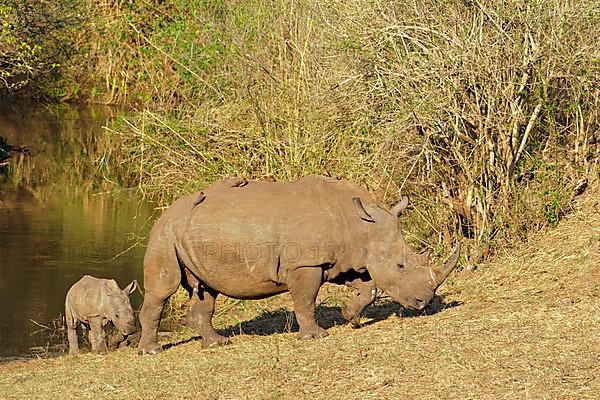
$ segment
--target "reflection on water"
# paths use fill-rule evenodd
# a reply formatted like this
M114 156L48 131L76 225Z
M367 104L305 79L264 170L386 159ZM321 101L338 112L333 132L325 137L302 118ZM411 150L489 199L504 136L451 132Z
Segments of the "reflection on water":
M59 166L49 164L69 159L73 152L86 152L85 143L95 143L93 135L101 135L101 122L80 117L82 113L71 114L71 119L65 122L65 114L22 110L17 113L19 120L11 120L6 111L0 112L0 136L6 137L9 143L28 146L35 155L28 158L30 175L25 184L15 185L7 183L0 186L0 357L31 354L33 348L39 349L62 342L65 338L60 331L55 330L56 320L64 314L64 297L69 287L84 274L113 278L123 287L133 279L142 280L142 260L147 234L151 224L152 208L127 191L95 194L70 180L62 181L47 170L65 168L70 164ZM131 296L135 307L141 303L141 293L137 293ZM38 179L37 170L46 175L44 179Z

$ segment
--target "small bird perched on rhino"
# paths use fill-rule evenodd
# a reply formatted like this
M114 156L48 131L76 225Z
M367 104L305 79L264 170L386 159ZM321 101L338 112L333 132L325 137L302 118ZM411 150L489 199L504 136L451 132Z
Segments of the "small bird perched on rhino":
M108 347L115 348L129 336L136 331L134 312L130 302L129 296L137 287L137 281L133 281L123 289L120 289L116 281L111 279L101 279L86 274L68 290L65 301L65 314L67 327L69 347L69 354L79 354L79 348L76 327L82 323L90 326L89 336L93 352L102 354L107 352L106 336L104 328L111 321L118 332L111 340Z
M229 178L218 182L198 193L191 194L176 201L162 215L152 229L144 260L144 279L145 295L140 317L142 333L138 348L141 354L154 354L161 351L157 336L162 309L167 299L182 285L188 290L191 300L188 322L201 335L204 347L227 343L228 339L218 334L212 326L215 299L220 294L239 299L258 299L289 291L293 301L301 339L322 338L328 333L315 322L315 301L320 287L325 282L349 285L358 289L358 296L343 307L343 316L356 325L363 309L374 300L377 287L407 308L424 310L434 297L435 291L456 266L459 254L459 246L448 262L440 267L431 267L427 256L414 253L407 245L402 235L398 217L408 203L407 197L390 210L375 201L365 189L346 180L310 175L294 182L263 182Z

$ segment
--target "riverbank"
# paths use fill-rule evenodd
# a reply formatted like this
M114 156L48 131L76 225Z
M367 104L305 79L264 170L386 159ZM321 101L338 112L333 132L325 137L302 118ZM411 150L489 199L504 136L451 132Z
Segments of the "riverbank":
M330 336L319 341L299 342L294 333L286 333L286 319L262 311L246 318L267 331L265 335L240 334L241 327L231 321L244 312L243 307L229 307L227 319L222 319L223 303L217 310L219 326L234 334L232 346L203 351L200 341L185 333L169 340L177 342L171 348L157 356L138 356L134 348L122 349L103 357L90 354L70 357L0 364L0 397L47 399L64 396L65 390L77 398L229 398L395 399L399 398L498 399L531 398L595 399L600 389L599 351L600 343L594 333L600 330L599 270L597 262L600 256L600 192L596 186L590 194L579 199L573 212L554 229L546 228L532 236L528 245L496 257L476 270L455 273L439 292L448 307L430 315L397 317L384 299L371 308L367 316L387 315L385 319L373 321L357 331L344 324L330 328ZM320 314L321 325L338 319L339 309Z
M104 132L102 126L116 115L117 110L105 107L78 107L62 105L20 104L0 104L0 138L6 138L11 152L5 168L0 165L0 361L5 357L35 356L48 357L64 353L67 347L64 317L64 300L68 288L85 274L116 279L122 287L134 279L143 280L142 261L148 233L155 217L152 204L144 201L133 190L116 187L113 177L96 176L95 160L101 152ZM133 307L139 308L143 296L136 292L132 297Z
M15 162L8 165L12 185L39 175L51 182L56 175L94 190L119 187L134 188L163 205L226 176L237 175L247 178L290 180L309 174L339 175L367 187L383 203L393 203L406 193L413 201L401 221L409 241L420 250L431 250L442 259L457 239L463 243L462 267L467 271L446 286L448 300L466 303L425 318L387 319L354 332L344 326L331 328L335 335L318 344L298 344L290 333L240 339L231 349L202 352L190 342L154 359L136 359L132 349L102 359L87 355L4 367L17 371L3 383L23 383L18 390L32 390L28 383L46 385L50 394L66 381L50 382L52 368L63 370L83 393L161 397L161 389L127 374L116 374L127 361L166 382L171 375L162 365L207 377L197 385L168 388L190 398L190 388L223 397L241 396L242 387L251 397L304 396L320 381L335 389L342 385L365 392L391 389L402 395L406 378L417 382L415 393L437 398L449 393L440 384L426 385L427 372L440 379L432 354L404 347L404 342L438 350L453 380L446 384L484 396L491 382L504 382L509 398L520 390L548 388L549 398L559 391L558 381L566 382L568 394L587 391L589 358L583 358L583 370L574 365L574 351L584 347L584 334L577 329L579 319L598 315L588 306L597 304L584 273L596 273L586 260L568 277L562 267L579 256L546 243L541 247L557 259L545 259L532 248L513 263L508 259L483 260L535 239L535 233L556 226L564 218L578 215L577 201L599 176L600 147L598 45L595 36L597 7L595 1L555 1L423 2L412 4L373 1L269 1L93 2L73 0L59 3L57 15L79 16L59 34L70 54L57 62L38 57L53 45L25 43L30 34L19 35L17 59L31 47L33 68L11 71L15 85L46 99L129 105L136 108L109 123L101 139L74 135L63 144L82 149L56 170ZM229 301L221 304L233 317L262 323L261 313L283 304L276 300L263 303ZM569 304L553 304L549 294L570 298L570 287L587 293L577 314L569 314ZM471 338L472 342L432 343L427 337L437 335L437 328ZM326 293L325 313L341 323L336 310L340 293ZM573 244L583 226L560 232L566 237L553 238L555 246ZM562 351L537 347L522 325ZM0 42L18 32L18 20L6 18L12 28L0 30ZM376 369L392 360L408 360L385 378L387 371ZM288 312L275 314L282 332L291 324ZM550 354L567 374L559 378L543 352ZM11 0L0 15L23 15L10 10L26 3ZM339 370L354 379L335 381L335 375L315 371ZM183 315L183 304L170 304L170 315ZM502 346L506 346L518 365L512 371ZM564 288L550 285L565 278L577 280ZM253 371L264 375L265 386L252 381ZM234 320L221 319L220 326L235 330ZM575 336L574 348L561 340L572 332ZM27 71L48 72L43 79L27 75ZM549 382L533 371L538 361ZM522 271L530 256L540 263ZM537 311L525 310L531 295ZM488 349L482 339L498 335ZM468 379L470 372L482 379L478 385ZM319 357L332 360L331 368L318 362ZM389 316L394 313L385 305L377 310ZM138 383L139 393L127 386L129 381ZM264 349L269 356L256 358L257 350ZM79 373L99 380L77 380ZM510 334L524 344L511 343ZM303 358L302 349L314 352ZM556 315L568 325L560 327Z

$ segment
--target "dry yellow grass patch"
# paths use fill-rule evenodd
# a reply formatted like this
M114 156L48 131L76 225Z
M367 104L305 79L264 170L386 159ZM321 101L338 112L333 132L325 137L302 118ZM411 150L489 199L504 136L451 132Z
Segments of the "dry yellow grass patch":
M319 341L299 342L293 333L234 336L232 346L203 351L199 341L185 341L154 357L141 357L131 348L118 351L103 357L90 354L0 365L0 398L68 398L160 399L183 398L214 399L452 399L597 399L600 393L600 192L596 190L581 201L576 212L554 229L537 233L527 246L479 267L477 271L456 273L440 290L446 304L459 304L431 315L397 317L392 306L384 301L371 309L370 317L383 313L389 317L353 331L348 325L332 326L329 337ZM269 331L287 330L286 313L275 313L275 327L261 316L241 326L247 331L260 327ZM321 323L326 325L337 319L332 292L326 291ZM220 307L233 304L226 314L255 318L259 311L226 301ZM289 301L285 297L260 304L263 308L274 308ZM220 319L219 325L230 325L232 321ZM174 341L190 338L183 334Z

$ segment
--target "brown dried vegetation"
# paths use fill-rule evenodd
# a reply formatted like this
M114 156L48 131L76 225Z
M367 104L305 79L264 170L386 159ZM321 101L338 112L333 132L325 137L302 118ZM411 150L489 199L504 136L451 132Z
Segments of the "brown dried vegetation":
M512 242L545 225L554 225L568 211L576 188L598 175L599 136L598 43L593 34L596 11L595 2L501 2L384 2L361 0L345 2L325 1L218 2L184 9L156 5L156 18L171 35L159 34L139 16L127 19L126 54L134 54L136 62L127 63L128 90L118 92L129 100L147 84L149 98L139 99L144 109L111 129L114 143L106 151L101 168L126 178L126 184L139 184L142 191L165 202L228 175L292 179L308 174L331 174L365 184L385 202L394 203L401 192L412 196L414 209L405 223L414 227L412 240L443 253L457 233L473 243L469 256L474 264L505 239ZM127 11L114 5L108 14L122 22ZM190 26L203 26L189 42ZM112 54L99 68L119 61ZM172 36L179 25L187 27L180 36ZM137 73L145 79L131 79Z

